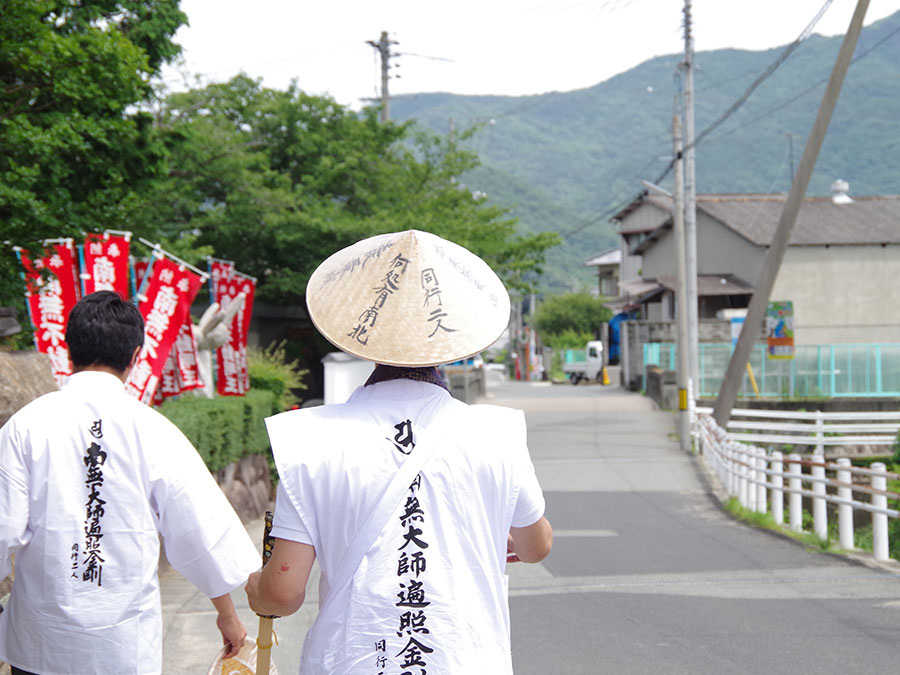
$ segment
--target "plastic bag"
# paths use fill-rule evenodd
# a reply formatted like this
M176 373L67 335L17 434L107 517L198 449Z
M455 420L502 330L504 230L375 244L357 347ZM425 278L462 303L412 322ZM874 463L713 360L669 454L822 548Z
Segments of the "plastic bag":
M225 649L224 645L219 652L207 675L256 675L256 670L258 650L254 640L246 640L237 655L223 660ZM277 670L274 663L270 661L269 675L277 675Z

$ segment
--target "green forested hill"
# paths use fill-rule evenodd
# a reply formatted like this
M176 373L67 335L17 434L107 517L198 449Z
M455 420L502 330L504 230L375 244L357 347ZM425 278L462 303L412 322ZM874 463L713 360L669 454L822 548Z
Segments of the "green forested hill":
M680 54L655 58L588 89L523 97L464 96L436 93L392 98L392 117L397 120L411 119L442 133L478 125L469 146L479 154L484 165L467 177L467 187L487 193L492 201L510 209L524 231L549 230L561 233L566 243L551 252L544 287L559 289L593 283L583 260L617 243L609 216L639 193L641 179L656 181L665 170L671 151L671 125L675 99L680 83L676 73ZM696 145L697 192L786 192L790 186L791 142L794 168L798 164L842 39L813 36L800 45L784 63L754 91L743 106ZM851 195L900 194L900 17L899 13L865 27L809 187L809 194L828 194L831 182L839 177L849 182ZM695 128L698 136L732 106L781 53L782 48L759 52L724 50L697 53L695 81ZM659 182L671 188L671 173Z

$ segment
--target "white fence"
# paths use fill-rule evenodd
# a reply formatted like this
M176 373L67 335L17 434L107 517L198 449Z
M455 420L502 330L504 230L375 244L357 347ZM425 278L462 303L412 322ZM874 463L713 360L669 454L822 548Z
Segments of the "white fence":
M825 457L825 446L885 446L883 454L889 454L900 427L900 413L805 413L762 410L734 410L726 432L714 422L709 408L698 408L694 429L704 458L716 474L729 495L736 496L743 507L762 513L770 509L776 524L784 525L785 494L788 498L789 527L796 532L802 531L803 516L802 501L805 496L810 499L814 533L823 540L828 538L828 504L836 505L840 547L847 550L854 550L854 511L869 512L872 520L873 554L876 560L889 559L888 518L900 518L900 511L888 507L888 499L900 499L900 494L887 490L887 480L900 478L897 474L887 472L884 463L876 462L867 469L852 466L850 458L842 457L831 463ZM762 448L762 444L801 445L813 448L812 454L803 455L793 452L786 456L779 450Z

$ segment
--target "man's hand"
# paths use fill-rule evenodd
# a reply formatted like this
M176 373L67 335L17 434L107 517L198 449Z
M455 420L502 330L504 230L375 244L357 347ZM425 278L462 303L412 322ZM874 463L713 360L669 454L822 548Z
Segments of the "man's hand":
M237 615L230 594L212 598L212 602L218 613L216 624L223 638L223 643L226 649L223 659L235 657L246 640L247 634L245 627Z
M507 563L518 562L522 562L516 554L514 549L515 543L511 534L508 534L507 549Z
M251 574L245 587L245 592L247 596L250 608L260 616L275 616L270 610L262 604L259 597L259 580L261 573L261 569Z

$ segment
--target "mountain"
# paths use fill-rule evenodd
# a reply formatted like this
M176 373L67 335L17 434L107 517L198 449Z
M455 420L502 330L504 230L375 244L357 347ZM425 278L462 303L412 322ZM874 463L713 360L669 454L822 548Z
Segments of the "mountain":
M466 96L438 93L397 96L391 102L392 117L398 121L413 119L440 133L478 126L468 146L479 154L483 165L464 177L467 187L487 193L490 200L517 216L523 232L550 230L561 233L565 242L551 251L542 285L547 291L593 286L593 278L582 262L618 242L610 217L639 193L642 178L671 189L672 174L665 172L672 152L671 129L675 98L680 87L678 68L681 54L658 57L587 89L522 97ZM737 111L708 133L704 134L778 58L784 48L755 52L729 49L696 53L695 109L697 193L755 193L786 192L804 148L843 37L812 36L805 41L768 77L764 79ZM864 28L807 193L825 196L836 177L849 181L851 195L900 194L900 12Z

